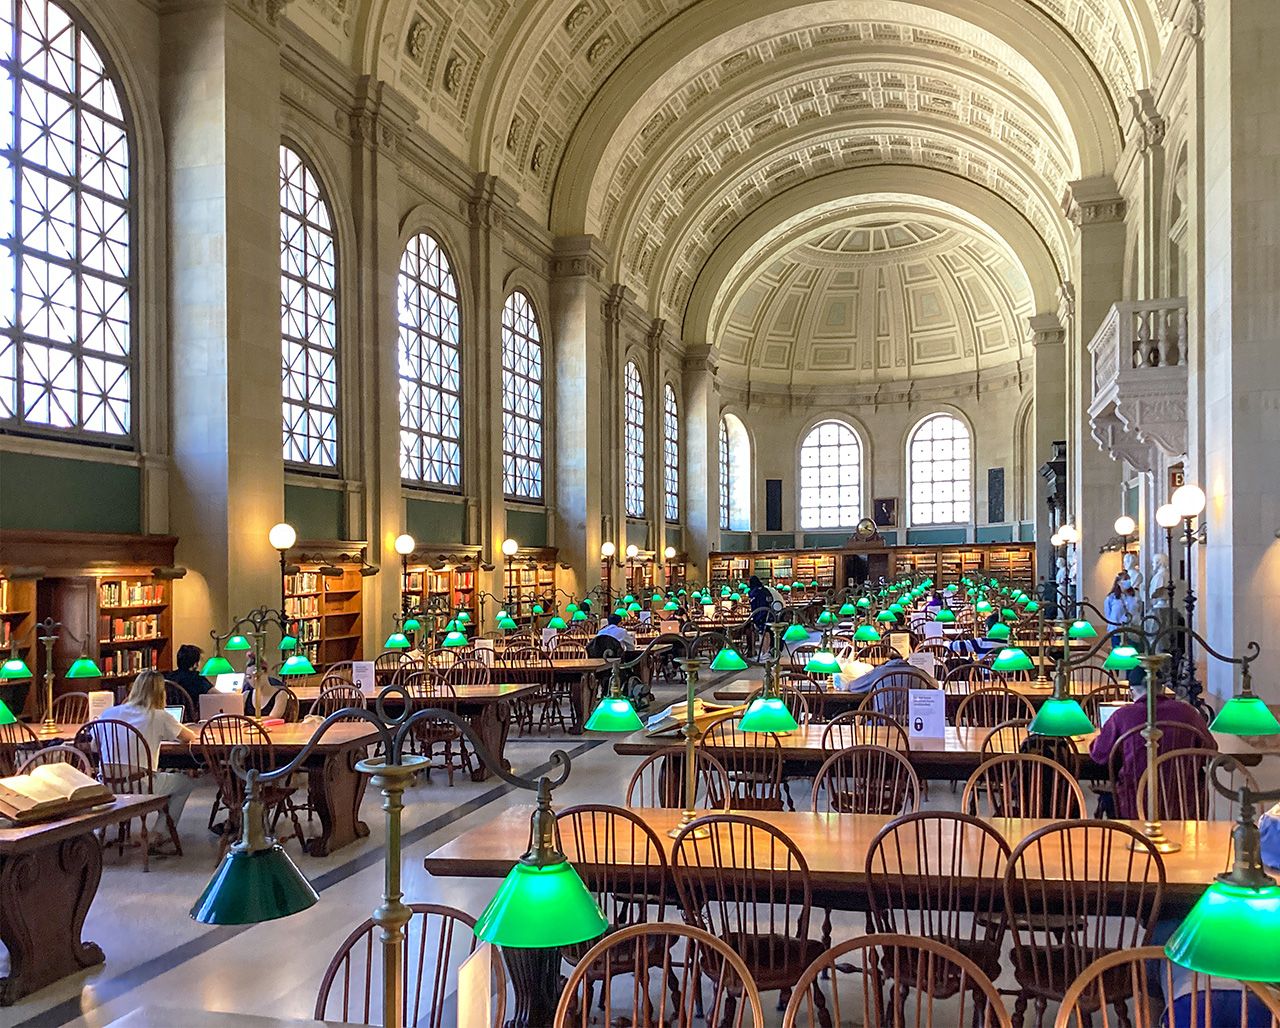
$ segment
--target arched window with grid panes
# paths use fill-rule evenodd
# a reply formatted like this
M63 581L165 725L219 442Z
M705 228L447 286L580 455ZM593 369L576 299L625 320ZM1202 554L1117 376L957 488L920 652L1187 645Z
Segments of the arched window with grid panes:
M911 433L907 447L910 503L910 524L917 525L967 524L972 518L972 476L971 439L968 427L958 417L945 413L937 413L924 418Z
M674 523L680 520L680 475L679 470L680 448L680 429L678 400L674 388L668 382L664 387L663 483L664 489L664 513L666 521Z
M118 79L101 46L68 10L49 0L0 0L0 64L7 81L0 117L5 169L0 178L0 426L28 433L127 445L134 439L136 261L133 214L134 145L130 115L123 104Z
M624 367L624 487L626 516L640 519L646 515L645 492L645 400L643 384L637 366L629 361Z
M320 469L338 468L338 295L336 244L331 210L317 174L295 149L284 144L280 148L280 208L282 376L283 402L283 452L286 463Z
M750 442L745 426L737 416L726 412L721 419L719 429L719 493L720 501L719 522L721 530L734 531L750 531L751 498L750 493Z
M823 529L855 527L862 518L862 448L857 435L848 424L835 420L825 420L814 426L806 436L800 447L800 526L804 529Z
M406 482L453 490L461 487L461 443L460 305L458 288L451 265L442 247L433 236L421 232L410 240L402 256L398 284L401 475Z
M540 502L543 498L543 368L541 334L535 310L527 295L518 290L509 295L504 305L502 319L503 399L503 480L505 496L517 500Z

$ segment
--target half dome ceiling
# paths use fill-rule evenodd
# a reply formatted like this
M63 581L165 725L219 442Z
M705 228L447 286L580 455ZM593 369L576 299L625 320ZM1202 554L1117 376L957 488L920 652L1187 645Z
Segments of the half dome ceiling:
M741 289L718 336L721 370L732 381L803 386L879 383L963 375L998 368L1020 359L1033 304L1026 276L1001 246L959 226L917 217L909 220L873 215L811 235L758 270Z

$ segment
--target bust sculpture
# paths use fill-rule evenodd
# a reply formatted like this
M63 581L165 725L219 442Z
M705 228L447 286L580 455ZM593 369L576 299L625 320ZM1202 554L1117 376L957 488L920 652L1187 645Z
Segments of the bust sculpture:
M1157 553L1153 558L1153 572L1149 582L1148 595L1148 608L1155 610L1168 608L1169 604L1168 588L1169 582L1169 567L1167 555Z
M1122 559L1124 570L1128 577L1129 584L1138 596L1145 596L1144 589L1145 577L1140 567L1137 554L1125 553Z

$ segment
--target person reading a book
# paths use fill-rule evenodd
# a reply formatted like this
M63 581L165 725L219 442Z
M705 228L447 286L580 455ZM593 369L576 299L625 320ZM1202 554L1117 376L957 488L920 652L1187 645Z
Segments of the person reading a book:
M160 744L167 741L195 742L198 738L196 733L182 724L165 710L165 679L158 671L146 670L137 676L124 703L108 708L100 717L129 723L140 732L150 748L153 776L153 790L155 795L167 795L169 812L176 826L194 784L193 780L182 774L159 770ZM124 764L128 759L119 759L104 748L101 758L104 764Z

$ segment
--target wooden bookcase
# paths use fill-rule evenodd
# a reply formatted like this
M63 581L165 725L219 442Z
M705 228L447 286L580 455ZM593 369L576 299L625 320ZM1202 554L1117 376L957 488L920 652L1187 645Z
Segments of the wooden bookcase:
M533 616L532 606L540 600L545 604L549 600L553 603L558 602L554 599L557 585L557 563L558 551L554 548L523 548L508 560L504 573L504 589L501 598L507 610L517 622L526 623Z
M336 662L361 659L363 627L362 610L362 580L358 567L340 565L341 575L322 574L320 565L299 565L299 573L286 577L286 614L295 621L300 653L304 653L317 669Z
M37 665L34 627L36 622L36 582L30 579L0 577L0 660L8 660L12 653L24 660L28 667L34 670ZM0 682L0 698L16 714L21 714L31 689L31 680Z
M140 671L150 669L168 670L174 668L171 613L171 582L146 575L108 575L97 578L95 583L97 656L104 686L121 694Z
M471 616L473 625L477 618L476 587L476 566L478 559L478 547L473 554L440 554L431 564L420 553L410 554L407 587L402 591L410 608L428 609L433 597L441 597L451 616L464 610Z

